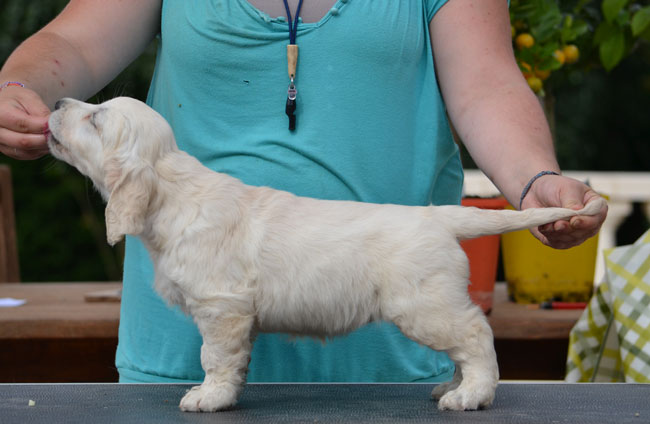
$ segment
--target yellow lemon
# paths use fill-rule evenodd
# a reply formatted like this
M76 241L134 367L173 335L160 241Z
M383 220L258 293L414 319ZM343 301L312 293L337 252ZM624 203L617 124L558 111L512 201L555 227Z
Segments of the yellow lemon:
M571 64L576 63L579 59L580 53L578 47L574 45L570 44L571 45L566 45L562 50L565 56L566 62L566 63Z
M536 93L537 93L542 89L543 85L543 83L541 79L535 76L530 76L532 77L527 78L527 82L531 89Z
M555 50L553 54L554 58L562 65L564 64L566 60L566 56L563 50Z
M540 70L538 69L534 71L535 75L543 81L549 78L551 73L551 71L549 70Z
M530 48L531 47L535 44L535 41L532 35L528 33L523 33L518 35L515 39L515 43L518 49Z
M522 70L522 74L523 74L525 78L529 78L529 77L533 76L533 72L532 68L528 63L524 62L519 62L520 70Z

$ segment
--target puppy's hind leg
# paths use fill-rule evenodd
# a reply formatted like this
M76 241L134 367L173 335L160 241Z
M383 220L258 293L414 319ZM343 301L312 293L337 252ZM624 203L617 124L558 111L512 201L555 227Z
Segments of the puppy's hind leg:
M251 332L254 324L254 316L245 314L221 311L217 316L211 314L209 308L198 313L192 311L203 339L203 344L201 350L201 363L206 375L203 383L199 386L193 387L183 398L180 403L180 409L184 411L203 412L212 412L229 408L235 404L245 382L252 344Z
M403 291L390 302L391 306L383 309L391 312L387 317L397 325L406 336L435 350L447 352L456 365L456 374L451 382L438 385L431 395L439 400L439 409L471 410L489 406L493 400L498 380L498 368L493 343L493 335L485 317L479 308L471 303L466 290L467 284L461 281L441 282L442 275L438 275L428 281L424 281L413 291ZM447 277L455 280L460 277Z
M447 349L447 353L456 364L457 370L454 380L458 381L456 377L460 378L460 383L456 388L453 380L448 391L440 396L438 404L439 409L460 410L477 409L489 406L493 401L498 380L498 366L494 349L492 331L484 316L478 307L472 305L473 313L459 333L459 337L455 346Z

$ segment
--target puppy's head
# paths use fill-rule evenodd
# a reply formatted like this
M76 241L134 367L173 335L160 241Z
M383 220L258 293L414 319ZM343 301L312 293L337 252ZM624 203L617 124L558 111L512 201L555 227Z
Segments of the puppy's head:
M129 98L119 97L98 105L89 104L70 99L63 99L57 102L55 108L49 119L48 147L53 156L70 164L91 179L108 204L106 210L107 237L110 244L115 244L126 234L138 235L143 231L147 208L155 187L155 163L161 157L176 148L171 128L161 116L142 102Z

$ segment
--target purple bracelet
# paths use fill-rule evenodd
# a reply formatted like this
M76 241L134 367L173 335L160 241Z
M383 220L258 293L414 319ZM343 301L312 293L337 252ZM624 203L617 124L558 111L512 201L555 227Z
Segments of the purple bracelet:
M23 83L14 81L10 81L6 82L1 85L0 86L0 90L1 90L9 86L18 86L23 88L26 86Z
M523 201L525 197L528 193L533 183L539 178L546 175L560 175L556 172L552 171L542 171L531 178L524 188L521 195L519 205L519 210L521 210Z

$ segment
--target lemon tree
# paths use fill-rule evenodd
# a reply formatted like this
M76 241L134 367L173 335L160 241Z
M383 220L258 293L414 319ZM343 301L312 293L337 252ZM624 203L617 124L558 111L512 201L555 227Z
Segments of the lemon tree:
M609 71L635 50L639 43L650 41L650 0L638 1L620 0L511 0L510 14L512 29L513 44L518 64L530 86L538 95L545 96L547 87L558 73L575 72L587 72L596 67L601 67Z

